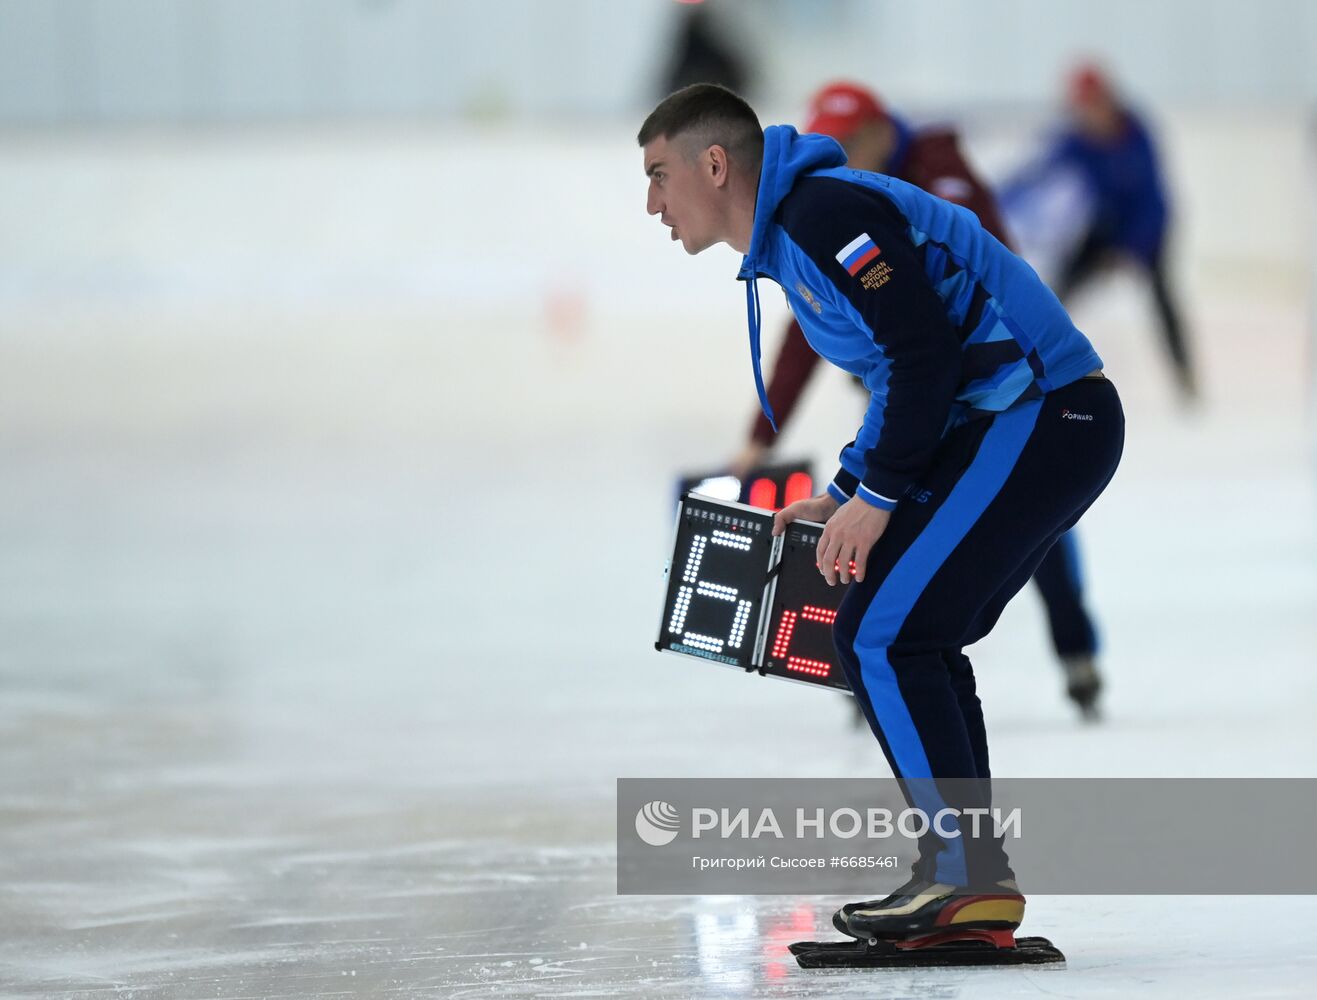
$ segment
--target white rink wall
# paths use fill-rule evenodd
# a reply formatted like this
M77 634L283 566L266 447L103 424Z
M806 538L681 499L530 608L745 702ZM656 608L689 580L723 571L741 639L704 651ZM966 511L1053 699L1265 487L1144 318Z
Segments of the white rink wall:
M730 251L679 264L644 215L644 183L631 120L610 127L561 125L541 128L409 125L1 132L0 205L5 225L0 237L0 306L19 309L52 300L153 307L200 300L276 305L443 301L453 307L521 309L551 291L574 285L605 311L631 312L637 300L676 277L684 299L699 309L720 295ZM1238 112L1155 114L1178 221L1179 250L1198 271L1228 264L1292 283L1304 279L1311 244L1308 121L1302 112ZM968 148L994 180L1028 157L1048 120L1037 112L960 123ZM500 279L516 257L516 294ZM786 120L799 110L790 107L764 121Z
M469 392L492 392L519 371L516 396L462 421L463 434L513 443L529 422L539 434L572 427L600 412L634 430L693 415L672 374L726 398L721 415L742 414L753 398L745 357L743 288L733 280L738 257L722 246L690 260L644 212L645 184L629 121L606 130L392 127L13 133L0 137L0 347L9 355L0 407L9 431L92 424L103 434L122 422L148 435L173 435L209 395L242 385L257 394L269 361L300 349L299 338L336 342L336 351L316 351L315 369L389 363L384 334L405 320L425 353L448 364L425 403L441 423L467 411ZM1299 298L1310 273L1312 198L1303 117L1274 115L1182 115L1166 122L1164 148L1178 217L1176 265L1188 297L1257 293ZM262 421L301 420L348 429L382 417L381 403L322 398L314 413L296 402L304 380L284 377L260 403ZM968 145L996 178L1028 154L1039 123L1031 119L968 131ZM203 371L168 370L168 386L156 383L145 357L158 348L163 357L203 357L232 367L232 384ZM598 366L616 366L616 376L564 395L562 379ZM122 364L134 391L111 401L103 373ZM70 351L66 366L32 373L61 344ZM706 365L685 366L677 347L700 350ZM782 301L765 286L770 331ZM1132 315L1108 294L1097 306Z
M0 124L280 121L419 114L529 120L542 116L612 116L637 113L658 88L679 23L691 10L671 0L443 0L387 0L269 0L255 7L222 0L56 0L0 0ZM1236 0L1109 0L1101 5L1034 0L952 0L916 5L897 0L707 0L703 10L752 67L749 97L758 103L791 102L835 74L871 80L900 103L996 105L1034 101L1053 92L1075 58L1099 56L1135 92L1165 107L1291 107L1317 98L1311 54L1317 47L1317 11L1308 0L1265 0L1242 17Z

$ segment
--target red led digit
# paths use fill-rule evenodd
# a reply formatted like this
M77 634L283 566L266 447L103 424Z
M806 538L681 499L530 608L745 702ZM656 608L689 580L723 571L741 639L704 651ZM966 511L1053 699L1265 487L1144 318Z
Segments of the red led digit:
M811 496L813 490L812 477L805 472L796 472L788 476L785 486L784 505L788 505L798 500L805 499Z
M785 659L788 670L822 678L831 675L831 665L826 662L788 654L798 619L829 626L833 625L837 616L836 610L806 604L799 612L783 609L772 647L772 658L780 660Z
M835 610L806 605L801 612L801 616L807 620L829 625L834 624L837 613Z
M827 677L831 672L831 665L826 662L793 656L787 659L787 669L793 671L820 677Z
M772 480L767 478L759 478L754 481L749 492L749 502L750 506L773 510L776 510L777 489Z
M779 624L773 647L773 657L780 659L785 656L791 640L797 617L797 613L792 611L784 611Z
M774 602L777 624L770 623L771 642L765 645L764 660L770 672L828 686L843 687L845 682L835 656L831 634L839 619L838 603L843 594L825 591L823 579L813 566L819 540L818 529L792 526L786 536Z

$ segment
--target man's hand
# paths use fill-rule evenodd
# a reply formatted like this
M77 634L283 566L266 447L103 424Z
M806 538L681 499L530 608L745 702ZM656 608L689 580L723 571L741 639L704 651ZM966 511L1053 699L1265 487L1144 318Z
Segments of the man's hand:
M789 523L798 520L804 520L822 523L827 521L838 509L838 503L830 494L824 493L814 497L794 502L788 505L775 514L772 532L774 536L781 535Z
M864 578L868 554L886 529L892 512L873 506L858 498L852 498L838 509L827 522L817 547L818 566L829 586L849 583L853 572L854 579L861 582Z
M727 466L730 474L743 482L748 477L749 473L762 466L768 451L767 446L753 440L746 443L733 457Z

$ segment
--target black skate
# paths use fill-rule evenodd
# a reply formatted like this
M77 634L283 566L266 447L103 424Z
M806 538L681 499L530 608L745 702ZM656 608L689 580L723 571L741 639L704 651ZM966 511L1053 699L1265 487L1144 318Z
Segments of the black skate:
M948 932L972 931L1015 931L1023 919L1025 900L1013 880L1005 880L981 891L969 891L944 883L913 883L882 901L876 906L858 906L845 915L847 933L853 937L874 942L881 939L905 941Z
M1097 702L1103 684L1092 655L1082 654L1066 657L1062 660L1066 678L1068 696L1077 705L1084 720L1093 721L1099 718Z
M1014 933L1022 920L1025 900L1012 880L1004 880L980 892L969 893L946 884L932 883L916 877L883 900L848 904L834 915L834 924L858 941L800 942L790 947L802 968L964 965L1036 964L1064 962L1064 956L1043 938L1015 938Z
M855 902L845 904L834 913L832 919L833 926L841 933L854 936L847 923L850 914L856 910L877 908L898 898L907 896L917 891L919 887L930 885L932 881L921 874L917 863L915 872L907 882L882 899L878 899Z
M931 895L939 898L952 889L948 886L939 885L921 873L918 866L914 874L906 883L882 899L856 902L845 904L833 914L832 923L837 930L852 937L864 939L872 937L905 937L912 933L923 933L930 915L921 910L922 916L891 926L891 915L908 909L912 900ZM986 895L1009 900L1018 897L1020 911L1008 929L1014 930L1022 917L1024 900L1013 877L1000 880L986 890ZM869 919L856 926L849 921L857 911L878 914L886 913L888 926L884 929L882 920ZM958 922L962 923L973 917L974 910L964 911L963 904ZM963 894L958 898L965 899Z

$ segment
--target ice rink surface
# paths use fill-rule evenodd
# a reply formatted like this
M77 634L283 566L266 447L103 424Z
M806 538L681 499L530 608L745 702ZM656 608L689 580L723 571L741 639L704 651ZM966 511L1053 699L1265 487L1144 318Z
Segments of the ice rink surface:
M642 213L643 184L626 135L573 150L544 137L489 136L483 154L427 136L313 134L289 143L274 135L11 140L0 168L0 552L0 997L254 997L1304 997L1317 979L1317 900L1304 897L1031 897L1025 932L1049 936L1069 955L1066 970L799 971L784 945L826 933L837 898L616 896L613 797L617 777L884 775L873 738L853 730L846 698L652 652L675 474L725 458L748 423L754 400L733 257L686 259ZM1104 722L1081 726L1064 699L1035 593L1022 593L974 657L998 776L1317 776L1317 530L1307 298L1294 272L1190 253L1182 278L1207 382L1204 405L1188 413L1174 405L1138 286L1119 275L1074 306L1126 400L1129 442L1118 478L1080 527L1109 686ZM855 396L830 374L813 386L782 448L827 468L858 417ZM1248 843L1222 865L1248 865Z

